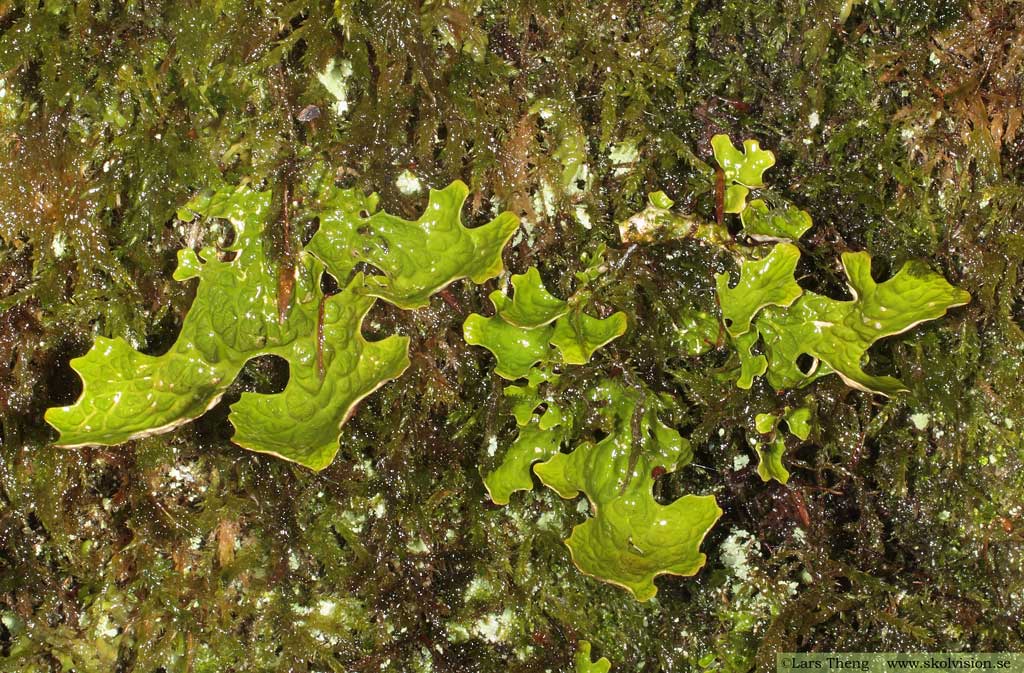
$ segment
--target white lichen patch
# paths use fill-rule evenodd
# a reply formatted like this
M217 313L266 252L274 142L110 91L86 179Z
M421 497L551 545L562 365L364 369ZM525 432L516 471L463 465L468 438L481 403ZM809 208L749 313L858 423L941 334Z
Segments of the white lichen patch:
M557 531L561 530L563 520L561 514L554 509L551 509L541 514L537 521L537 527L544 530Z
M51 248L56 258L59 259L66 253L66 246L62 232L58 232L53 238L51 245Z
M334 110L339 115L346 113L349 108L348 95L348 80L353 72L352 63L347 60L336 61L332 59L321 73L317 73L317 79L335 99Z
M467 586L464 595L464 601L468 602L475 600L486 600L491 597L494 589L490 582L485 578L477 576L472 579Z
M911 421L917 430L923 430L928 427L930 420L930 415L926 413L915 413L910 416Z
M369 504L372 505L372 512L376 518L381 519L386 515L386 506L383 498L380 494L376 494L373 498L370 499Z
M407 543L406 547L409 552L417 554L425 554L430 552L430 546L420 537L416 537Z
M575 206L574 212L576 220L586 229L588 230L592 228L592 220L584 205L580 204Z
M759 546L756 540L750 533L744 530L734 528L723 542L720 549L720 557L723 564L736 578L742 582L749 580L751 576L751 570L749 560L749 555L759 553Z
M404 195L412 195L421 192L424 187L418 177L408 169L399 174L396 180L395 184L398 190Z
M639 151L635 141L629 140L613 145L609 155L609 160L614 168L614 176L620 176L629 172L635 164L639 156Z
M484 615L472 626L471 633L487 642L494 643L500 642L506 639L509 633L513 618L511 610L505 609L502 613Z
M357 534L361 533L367 517L366 511L356 511L349 509L340 513L340 516L344 523L352 532Z

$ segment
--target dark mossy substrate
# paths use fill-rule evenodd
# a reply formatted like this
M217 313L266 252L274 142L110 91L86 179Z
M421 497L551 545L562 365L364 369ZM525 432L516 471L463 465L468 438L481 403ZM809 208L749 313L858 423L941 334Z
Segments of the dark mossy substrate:
M1022 13L1012 1L868 0L840 21L840 0L761 2L400 1L274 2L0 2L0 671L566 671L577 640L588 639L619 671L770 670L778 650L1024 650L1024 449L1022 443L1024 168ZM113 448L56 450L41 412L74 399L80 388L67 360L86 351L93 335L122 336L153 353L168 347L189 305L191 285L171 281L175 249L215 235L176 223L175 210L202 187L247 180L272 187L300 184L328 166L344 183L378 191L390 211L414 216L426 195L403 196L395 181L406 168L434 187L461 177L475 192L466 220L479 224L493 207L516 210L528 225L505 258L513 272L535 264L564 297L583 253L605 242L620 270L595 299L594 310L625 309L639 326L601 352L585 376L635 376L681 401L676 424L696 442L696 464L663 480L661 496L714 492L726 514L704 544L709 563L695 578L661 578L657 599L645 604L576 571L561 540L584 515L543 488L501 509L488 504L478 471L494 465L487 443L511 436L489 355L462 342L459 325L470 310L485 310L485 290L462 282L421 311L378 310L369 333L412 336L411 370L368 400L345 429L335 464L319 474L230 444L226 405L243 390L281 385L274 362L252 362L226 401L198 421L169 434ZM893 401L853 391L835 377L780 395L760 383L748 393L730 383L727 347L696 359L683 356L671 323L686 307L714 308L712 276L726 260L695 243L675 242L623 251L614 223L643 207L647 191L663 188L685 210L714 217L707 141L716 132L758 139L780 159L769 176L772 188L811 211L816 225L801 244L803 286L842 297L840 252L866 249L884 278L907 259L922 259L975 297L970 305L872 348L872 369L899 375L913 391ZM806 400L816 412L811 442L789 451L790 484L762 483L746 460L754 415ZM332 60L351 63L346 111L316 77ZM579 159L587 163L590 181L570 179ZM311 123L296 118L308 104L321 112Z

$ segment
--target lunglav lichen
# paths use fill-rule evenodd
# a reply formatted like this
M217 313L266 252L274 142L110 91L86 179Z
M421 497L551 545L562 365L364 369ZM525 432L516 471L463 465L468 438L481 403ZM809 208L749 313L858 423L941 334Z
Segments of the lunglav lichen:
M575 673L608 673L611 668L611 662L605 657L601 657L595 661L591 661L591 643L584 640L579 641L577 650L574 657L574 663Z
M714 277L723 330L738 355L737 387L748 390L761 375L776 391L802 387L828 374L837 374L848 386L891 397L908 389L893 376L873 375L863 369L869 348L878 340L907 331L922 322L943 316L948 309L970 302L970 294L955 287L918 261L907 262L892 278L879 284L871 276L871 256L864 252L845 252L840 256L852 300L837 300L802 288L794 275L802 254L796 242L812 225L810 214L774 194L746 202L751 190L765 187L763 174L776 160L754 140L744 140L744 153L737 150L727 136L715 135L710 143L720 167L715 175L721 212L739 214L742 230L738 241L720 223L708 224L695 217L671 212L672 200L660 192L651 193L649 207L624 221L619 229L624 241L647 244L664 238L693 238L728 252L738 266L738 274L721 273ZM790 475L781 461L786 447L775 416L761 414L758 431L769 436L768 447L754 439L760 478L785 483ZM697 314L682 316L684 330L679 339L686 353L698 355L708 350L713 330ZM808 419L801 410L798 417L785 416L792 434L806 440Z
M891 279L878 284L871 276L871 258L866 252L845 252L841 257L851 300L837 300L801 288L794 275L802 253L795 242L813 225L809 214L777 196L746 201L752 189L764 188L763 173L774 164L774 156L752 140L744 141L744 153L736 149L726 135L716 135L711 143L724 183L724 212L741 214L742 240L734 240L721 226L701 225L698 219L669 212L672 202L659 192L652 194L649 207L626 221L621 229L625 240L647 242L659 235L669 237L693 237L729 251L736 260L739 276L723 273L716 275L717 296L725 329L739 357L738 387L749 389L755 378L763 375L776 390L801 387L834 372L849 386L868 392L891 396L907 389L895 377L872 375L863 369L869 347L884 337L900 334L921 323L942 316L949 309L970 302L970 294L953 286L920 262L908 261ZM798 362L805 355L811 360L803 369Z
M508 379L526 378L526 385L509 385L504 391L519 432L498 466L483 478L493 502L506 505L514 492L533 489L531 472L563 498L572 499L583 493L588 498L592 515L575 527L566 542L576 566L585 573L629 590L640 602L655 596L654 578L661 574L692 575L704 565L705 555L698 550L704 537L722 513L713 496L686 495L665 506L656 501L652 492L658 476L681 469L692 461L691 443L659 418L667 401L640 383L629 385L603 376L579 398L563 397L557 389L563 367L586 364L600 347L622 334L626 328L626 316L619 312L603 320L586 315L579 305L587 293L582 288L567 302L548 294L536 269L512 278L513 297L498 291L490 295L497 314L489 319L474 313L464 325L467 341L485 346L497 357L496 373ZM596 424L605 436L598 441L578 440L589 427L584 418L596 408L599 418ZM570 453L561 453L562 446L574 446Z
M316 213L321 226L307 247L288 260L272 259L263 236L270 224L270 191L256 191L248 186L227 187L193 199L182 211L181 218L202 217L228 220L234 229L234 242L219 249L179 250L175 280L199 279L196 297L171 350L157 357L140 353L124 340L98 337L90 351L70 364L83 378L83 393L73 405L48 409L45 419L60 431L59 446L112 445L170 430L193 419L215 405L249 358L276 354L289 362L290 376L284 391L275 394L243 393L228 417L235 428L234 443L251 450L275 455L318 470L330 464L336 454L340 429L362 398L401 374L408 366L408 337L393 336L369 343L361 334L362 320L378 297L407 310L425 305L431 295L461 277L479 283L502 272L501 251L518 226L518 218L507 212L472 230L461 224L460 211L469 189L457 181L443 190L431 191L425 214L413 222L377 210L377 196L326 186ZM344 285L339 293L327 297L320 286L325 272ZM354 270L361 261L382 273L370 276Z

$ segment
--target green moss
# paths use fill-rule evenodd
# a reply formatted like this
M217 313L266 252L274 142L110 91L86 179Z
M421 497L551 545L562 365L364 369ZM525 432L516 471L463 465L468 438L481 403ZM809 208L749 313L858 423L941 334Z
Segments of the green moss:
M0 3L0 629L0 669L16 671L433 670L532 671L569 670L580 639L620 671L769 670L782 650L1024 650L1021 530L1024 324L1019 292L1024 246L1019 74L1021 15L1012 3L919 2L851 4L806 1L595 3L223 2L69 3ZM462 216L474 226L509 208L525 225L504 259L514 274L536 266L554 297L571 296L584 252L608 244L592 315L623 309L637 326L599 352L600 374L640 382L672 399L665 420L691 437L696 467L658 480L658 498L713 492L726 514L703 544L709 563L693 580L659 579L657 598L643 605L576 572L562 542L581 517L544 488L532 499L491 510L480 477L492 440L504 447L512 435L489 354L464 343L457 329L468 313L486 311L486 296L459 283L418 311L375 310L366 318L365 337L409 336L411 365L404 377L365 400L342 434L340 458L318 475L233 447L224 405L170 434L108 449L58 451L41 418L44 408L71 403L79 392L67 363L98 337L123 338L151 355L167 350L192 300L187 285L172 281L175 249L225 244L223 227L175 223L173 214L204 185L248 183L272 191L272 208L314 200L325 168L345 187L377 192L396 216L418 217L427 194L403 194L396 181L407 170L432 187L463 179L475 195ZM894 400L872 399L831 376L780 396L758 380L748 392L734 387L725 340L703 329L700 347L678 346L689 315L718 315L714 279L731 261L697 237L632 246L620 242L617 224L645 207L648 191L664 189L680 212L715 221L711 136L758 139L778 159L770 179L778 193L814 217L796 272L803 288L843 298L842 252L865 250L881 279L917 259L973 295L970 305L869 350L871 372L892 372L911 392ZM807 404L817 422L809 441L787 451L788 487L759 480L752 465L733 470L755 416ZM226 401L285 385L274 361L253 360L226 394ZM307 241L316 224L298 219L267 237L276 254ZM346 64L346 109L319 77ZM746 580L723 551L745 547ZM311 123L296 118L310 104L321 112Z

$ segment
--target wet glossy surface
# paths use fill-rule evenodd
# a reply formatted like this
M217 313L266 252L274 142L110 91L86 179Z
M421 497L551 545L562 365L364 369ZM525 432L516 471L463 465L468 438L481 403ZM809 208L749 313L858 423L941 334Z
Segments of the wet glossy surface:
M1024 415L1024 311L1019 289L1024 255L1021 11L1009 1L851 3L845 19L834 2L587 3L227 2L2 3L0 12L0 667L21 671L524 671L566 670L581 639L619 671L752 670L787 650L1024 650L1021 419ZM411 220L423 213L427 187L462 179L474 195L462 216L476 227L506 208L523 218L504 260L512 274L536 265L554 297L571 296L586 253L605 242L608 269L586 310L599 317L624 309L639 326L600 350L564 394L579 394L595 376L642 381L670 407L664 421L693 442L694 464L654 482L656 499L712 493L725 514L701 546L709 559L696 577L656 579L657 599L645 604L574 569L563 541L586 516L545 487L494 509L480 480L515 434L488 352L464 343L459 327L470 312L487 313L486 292L460 281L414 312L377 305L364 322L365 338L410 337L410 366L404 376L366 399L342 432L339 458L320 474L232 445L227 403L172 433L109 449L55 450L42 412L74 401L81 390L68 364L102 335L156 356L170 348L192 301L190 285L173 280L177 249L229 246L227 227L179 226L173 215L202 187L244 182L272 191L271 209L316 198L313 184L326 173L362 193L379 192L389 212ZM716 207L710 137L754 138L776 155L771 188L812 214L795 277L807 291L847 300L841 254L865 250L879 282L915 258L973 295L971 304L870 348L867 372L897 375L911 392L888 400L853 391L834 375L781 397L768 385L737 389L725 339L699 357L681 348L677 325L696 312L717 314L714 275L732 268L732 258L690 239L632 248L620 242L618 224L644 208L648 191L665 190L677 210L714 223ZM786 449L787 486L756 476L754 417L807 404L815 415L809 439ZM280 392L288 380L280 361L256 359L224 395L228 404L245 392ZM275 256L308 242L316 224L296 219L268 233ZM317 119L296 118L311 104L321 111Z

